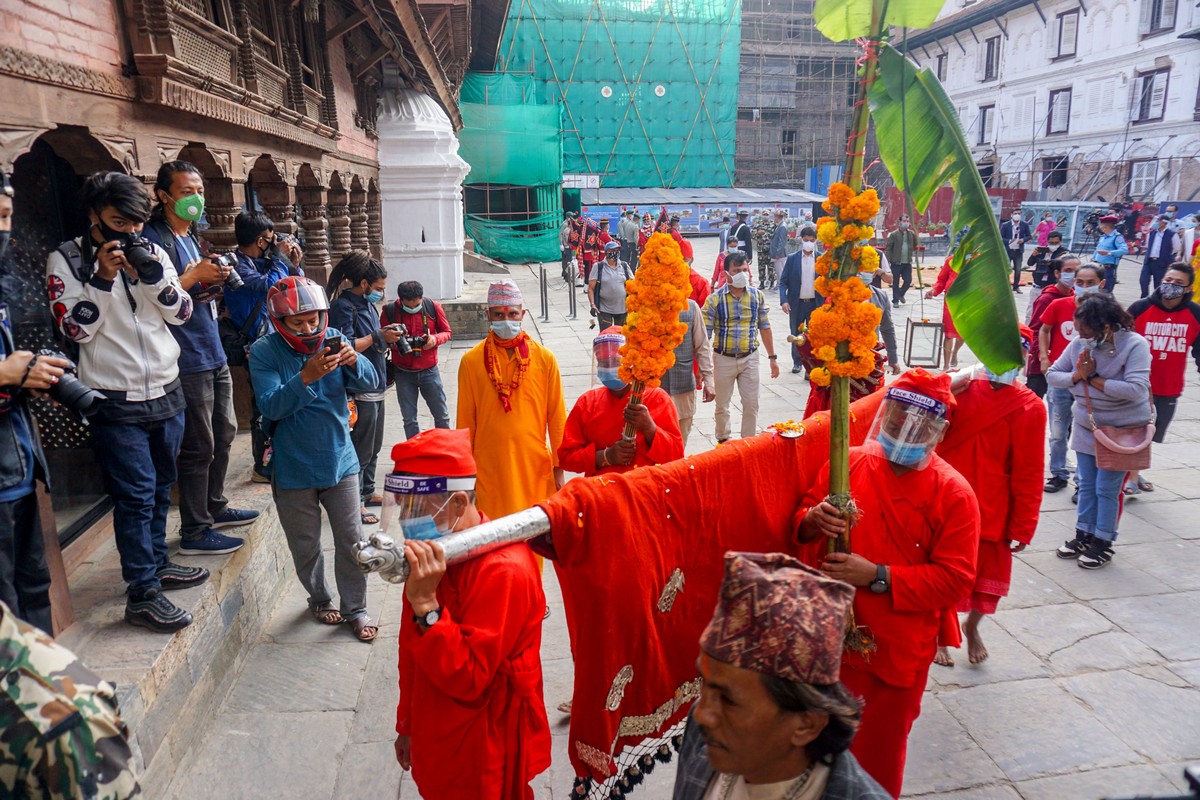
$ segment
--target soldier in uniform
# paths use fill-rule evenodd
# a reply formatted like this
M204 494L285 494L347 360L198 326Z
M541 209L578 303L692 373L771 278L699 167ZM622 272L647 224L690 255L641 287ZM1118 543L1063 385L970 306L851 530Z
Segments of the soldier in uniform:
M125 726L118 714L114 687L84 667L70 651L56 644L49 635L19 619L0 601L0 674L6 675L0 695L0 797L58 798L119 800L142 797Z

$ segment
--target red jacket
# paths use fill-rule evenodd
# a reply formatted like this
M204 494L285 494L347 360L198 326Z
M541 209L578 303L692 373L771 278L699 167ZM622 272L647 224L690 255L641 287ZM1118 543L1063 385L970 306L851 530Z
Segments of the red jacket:
M551 737L544 703L540 651L545 599L536 558L526 544L518 543L449 567L437 590L444 616L428 630L420 632L406 597L403 602L399 643L400 699L397 714L397 733L411 737L412 774L422 796L431 800L525 800L528 782L551 765Z
M996 388L988 381L974 380L956 397L958 405L953 423L936 452L964 477L974 491L980 508L981 538L988 541L1014 541L1028 544L1032 539L1039 519L1044 465L1044 445L1047 417L1046 406L1032 391L1018 384Z
M1033 303L1031 310L1030 327L1034 337L1034 344L1030 351L1027 361L1026 375L1042 374L1041 366L1037 343L1040 330L1043 325L1043 316L1046 309L1054 300L1072 295L1066 295L1061 292L1060 286L1057 282L1051 286L1045 287Z
M927 670L936 650L942 609L954 606L969 593L974 582L980 528L979 505L967 481L936 454L926 468L897 475L875 441L850 449L850 487L862 515L851 533L851 550L873 562L891 567L891 590L877 594L864 587L856 589L854 604L855 622L866 629L878 648L866 658L849 652L843 658L888 684L908 688ZM830 487L827 464L799 508L795 521L798 525L807 509L824 499ZM803 546L801 559L818 568L827 550L827 540L823 536Z
M400 323L405 325L411 337L429 333L431 340L420 350L415 350L409 355L401 354L395 343L389 348L391 364L404 371L414 372L438 366L438 348L451 340L452 332L441 304L432 300L428 301L434 312L434 317L429 317L424 306L419 314L408 314L401 310L401 301L397 300L392 304L384 307L380 317L381 325Z
M669 395L661 388L647 389L642 397L657 427L652 445L647 446L644 437L639 434L635 435L636 455L632 466L611 465L596 471L596 452L610 446L621 438L624 426L623 414L628 402L628 395L618 397L606 387L600 386L584 392L578 399L568 416L561 444L558 451L559 466L565 470L589 476L619 472L626 472L635 467L666 463L684 457L684 448L676 409Z
M694 269L690 269L689 274L689 280L691 287L690 299L694 300L702 309L704 304L711 292L709 281L707 280Z
M1134 302L1128 310L1135 320L1135 330L1149 341L1152 357L1150 380L1152 395L1178 398L1183 392L1189 352L1200 368L1200 305L1189 300L1170 310L1161 305L1161 300L1157 291L1149 297Z

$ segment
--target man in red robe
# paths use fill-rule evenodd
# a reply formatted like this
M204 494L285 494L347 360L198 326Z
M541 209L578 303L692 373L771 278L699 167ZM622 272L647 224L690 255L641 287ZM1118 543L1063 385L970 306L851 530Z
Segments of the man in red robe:
M942 610L957 604L970 590L974 577L980 525L978 504L968 482L933 451L946 432L955 404L949 377L916 369L904 374L884 392L884 399L865 444L850 449L849 469L850 489L859 513L850 536L851 553L829 553L828 541L843 532L845 521L826 498L829 492L828 466L821 473L796 514L804 561L857 588L854 603L855 623L870 640L873 652L847 651L840 680L866 702L862 723L851 749L867 772L897 799L901 795L908 735L919 713L928 670L935 652Z
M398 506L410 576L406 583L399 642L399 697L395 749L401 767L411 769L420 794L427 800L533 800L531 780L551 765L551 738L544 704L540 652L542 619L546 603L537 564L527 543L512 544L448 568L438 539L487 521L474 505L475 467L468 430L431 429L393 447L395 470L386 483L389 504Z
M1031 542L1039 519L1047 415L1044 404L1031 390L1015 382L1019 369L998 376L980 365L957 397L956 419L936 451L973 486L980 508L981 523L976 578L971 594L960 602L957 611L969 613L963 629L967 642L969 663L980 664L989 656L977 629L984 615L995 613L1000 598L1008 595L1011 579L1013 553L1021 552ZM936 664L954 666L946 647L939 647Z
M618 377L620 358L617 350L626 343L620 327L606 328L593 342L597 376L602 385L581 394L568 416L558 456L561 469L587 476L627 471L635 467L664 463L684 457L684 446L675 406L669 395L661 388L649 388L644 391L641 403L629 403L630 385ZM633 424L634 438L623 438L625 424Z

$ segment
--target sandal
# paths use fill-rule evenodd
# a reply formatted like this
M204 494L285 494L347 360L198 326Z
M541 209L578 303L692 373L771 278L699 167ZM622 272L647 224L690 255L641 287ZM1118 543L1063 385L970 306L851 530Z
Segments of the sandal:
M335 625L340 624L345 621L336 607L330 602L326 602L318 606L310 608L311 613L318 622L328 625Z
M359 512L362 525L372 525L377 524L381 521L378 516L372 512L367 511Z
M1141 494L1141 490L1140 487L1134 484L1125 484L1123 487L1122 492L1127 498Z
M376 638L379 632L378 626L372 624L370 618L364 615L349 621L355 636L358 640L365 642L371 642Z
M1153 492L1155 488L1152 483L1140 477L1137 480L1137 488L1144 492Z
M365 501L362 505L369 507L378 507L383 505L383 496L379 494L375 494Z

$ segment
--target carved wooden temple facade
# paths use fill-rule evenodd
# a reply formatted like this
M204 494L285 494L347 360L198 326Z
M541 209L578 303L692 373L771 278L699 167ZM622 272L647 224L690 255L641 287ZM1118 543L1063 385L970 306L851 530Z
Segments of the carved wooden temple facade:
M16 193L13 242L4 275L18 344L33 350L54 345L53 324L44 296L44 259L62 240L82 234L88 223L75 195L84 178L98 170L121 170L151 183L161 163L181 158L198 165L205 178L207 209L203 235L218 252L235 248L234 220L240 209L264 210L280 229L302 239L305 272L322 283L338 258L352 249L366 249L381 257L384 237L379 174L379 98L383 92L412 93L444 112L453 131L461 127L456 95L473 46L470 0L25 0L4 5L0 51L0 165L11 174ZM82 430L52 409L38 414L42 436L51 457L54 484L53 515L61 540L105 522L104 498Z

